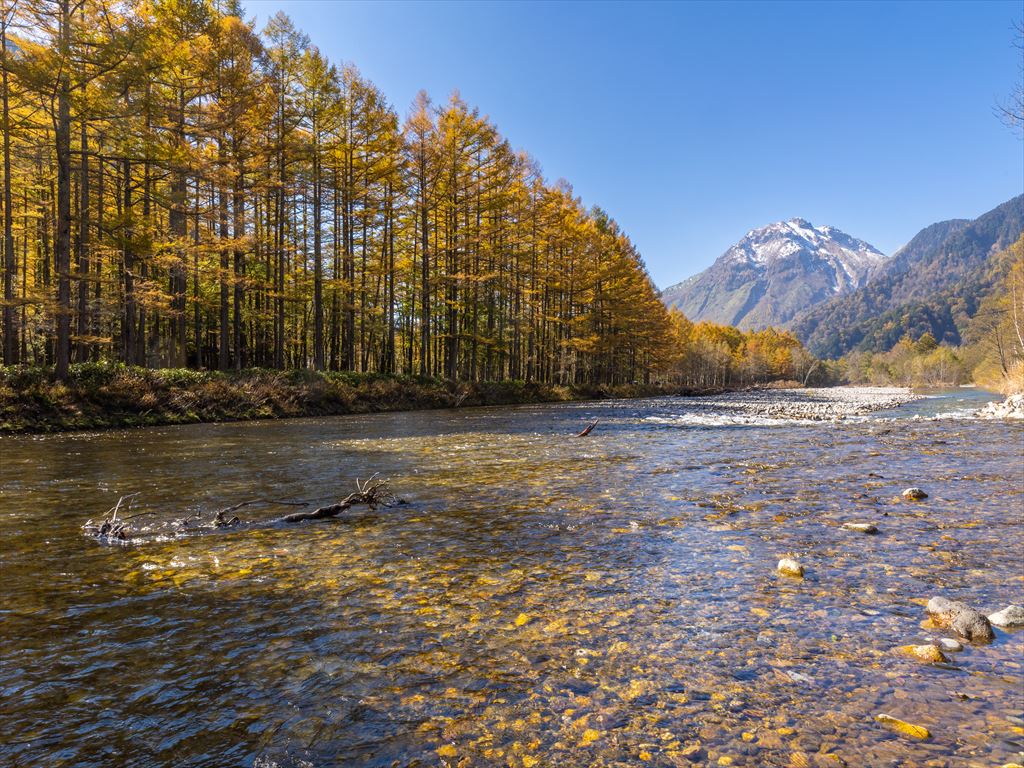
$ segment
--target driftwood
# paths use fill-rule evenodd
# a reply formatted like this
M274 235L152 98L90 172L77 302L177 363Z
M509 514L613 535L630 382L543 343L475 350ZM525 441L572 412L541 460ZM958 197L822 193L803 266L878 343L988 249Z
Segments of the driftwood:
M97 523L90 519L81 527L95 537L119 540L127 539L130 531L130 521L139 517L154 514L150 512L144 512L131 515L122 514L119 518L123 506L125 512L130 512L132 504L138 492L120 497L116 505L109 510Z
M599 420L595 420L579 433L575 437L583 437L588 436L597 425Z
M140 517L157 514L151 511L128 515L133 501L138 494L123 495L114 506L99 520L88 520L81 528L88 535L106 542L123 542L150 534L167 533L174 535L232 528L268 527L279 524L290 524L311 520L332 519L354 506L361 505L372 507L402 503L390 490L387 480L374 476L365 482L356 480L357 490L338 502L309 511L294 512L268 521L243 521L233 513L244 508L254 506L290 506L305 507L310 505L309 501L290 500L252 499L221 509L210 515L199 512L165 523L161 526L139 529L130 522Z
M372 478L365 483L356 482L357 490L338 503L319 508L310 512L296 512L280 518L278 522L287 523L293 523L334 517L356 505L365 505L372 508L376 506L387 506L397 503L397 499L388 487L388 481Z

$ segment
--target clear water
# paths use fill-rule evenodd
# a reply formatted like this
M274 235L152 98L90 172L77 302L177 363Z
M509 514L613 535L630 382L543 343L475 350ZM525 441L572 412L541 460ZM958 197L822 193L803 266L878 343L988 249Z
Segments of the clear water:
M955 654L949 665L924 665L894 653L892 648L943 634L925 625L921 601L937 593L959 598L987 612L1024 600L1024 424L959 418L989 398L982 392L960 389L858 421L785 425L683 425L686 400L667 399L413 413L0 439L0 660L0 766L557 766L690 765L683 751L699 747L696 764L902 766L993 766L1020 759L1024 739L1024 632L997 632L996 642ZM334 500L375 471L387 476L408 505L355 512L334 521L106 547L81 535L79 527L129 492L158 520L260 497ZM874 721L880 712L929 728L933 738L915 741ZM783 555L795 555L808 569L802 582L776 577L774 564ZM880 535L867 536L841 529L843 521L875 521ZM906 503L897 494L911 484L929 491L926 502ZM601 423L589 438L570 437L595 417Z

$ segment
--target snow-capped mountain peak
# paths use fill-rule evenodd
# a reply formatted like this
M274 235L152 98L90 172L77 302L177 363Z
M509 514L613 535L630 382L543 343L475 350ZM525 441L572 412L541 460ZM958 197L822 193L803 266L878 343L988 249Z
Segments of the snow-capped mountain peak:
M794 218L783 222L777 222L748 232L746 236L719 258L718 262L736 261L767 265L805 251L810 251L816 257L830 262L847 276L848 280L837 280L834 288L837 293L849 289L851 280L856 288L866 273L886 257L869 244L828 225L816 227L803 218Z
M864 284L885 256L867 242L855 238L832 226L815 226L804 218L792 218L749 231L741 240L726 251L708 270L664 291L663 296L668 305L680 307L692 320L708 319L746 327L784 324L797 312L818 301L855 290Z

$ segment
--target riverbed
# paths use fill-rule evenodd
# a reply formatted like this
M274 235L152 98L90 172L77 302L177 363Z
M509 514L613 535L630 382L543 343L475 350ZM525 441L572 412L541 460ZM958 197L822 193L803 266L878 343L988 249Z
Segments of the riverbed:
M280 766L842 766L993 767L1022 760L1024 744L1024 631L996 631L995 642L952 654L949 664L923 664L892 649L945 636L927 624L923 602L936 594L962 600L986 613L1024 601L1024 424L971 416L991 396L958 389L882 410L856 409L824 418L669 398L407 413L0 438L0 611L0 764L7 766ZM353 511L337 520L181 537L150 536L130 545L101 545L79 529L130 492L152 522L259 498L331 502L376 472L387 477L405 505ZM915 740L876 721L881 713L927 728L931 738ZM801 580L779 577L774 567L786 555L806 568ZM923 502L905 502L899 492L912 484L929 493ZM872 536L844 529L844 522L872 522L880 531ZM572 436L597 420L589 437Z

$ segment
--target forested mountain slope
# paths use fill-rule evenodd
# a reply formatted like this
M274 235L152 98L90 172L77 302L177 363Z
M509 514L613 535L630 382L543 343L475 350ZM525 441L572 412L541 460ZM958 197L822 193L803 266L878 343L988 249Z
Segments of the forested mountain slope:
M937 223L925 228L872 275L867 284L847 295L836 297L800 313L789 326L814 354L830 357L838 357L854 349L877 351L888 349L907 333L916 338L929 331L940 342L958 344L960 335L982 299L992 288L995 274L989 262L992 256L1015 241L1024 229L1024 194L1001 205L972 221L958 219Z

